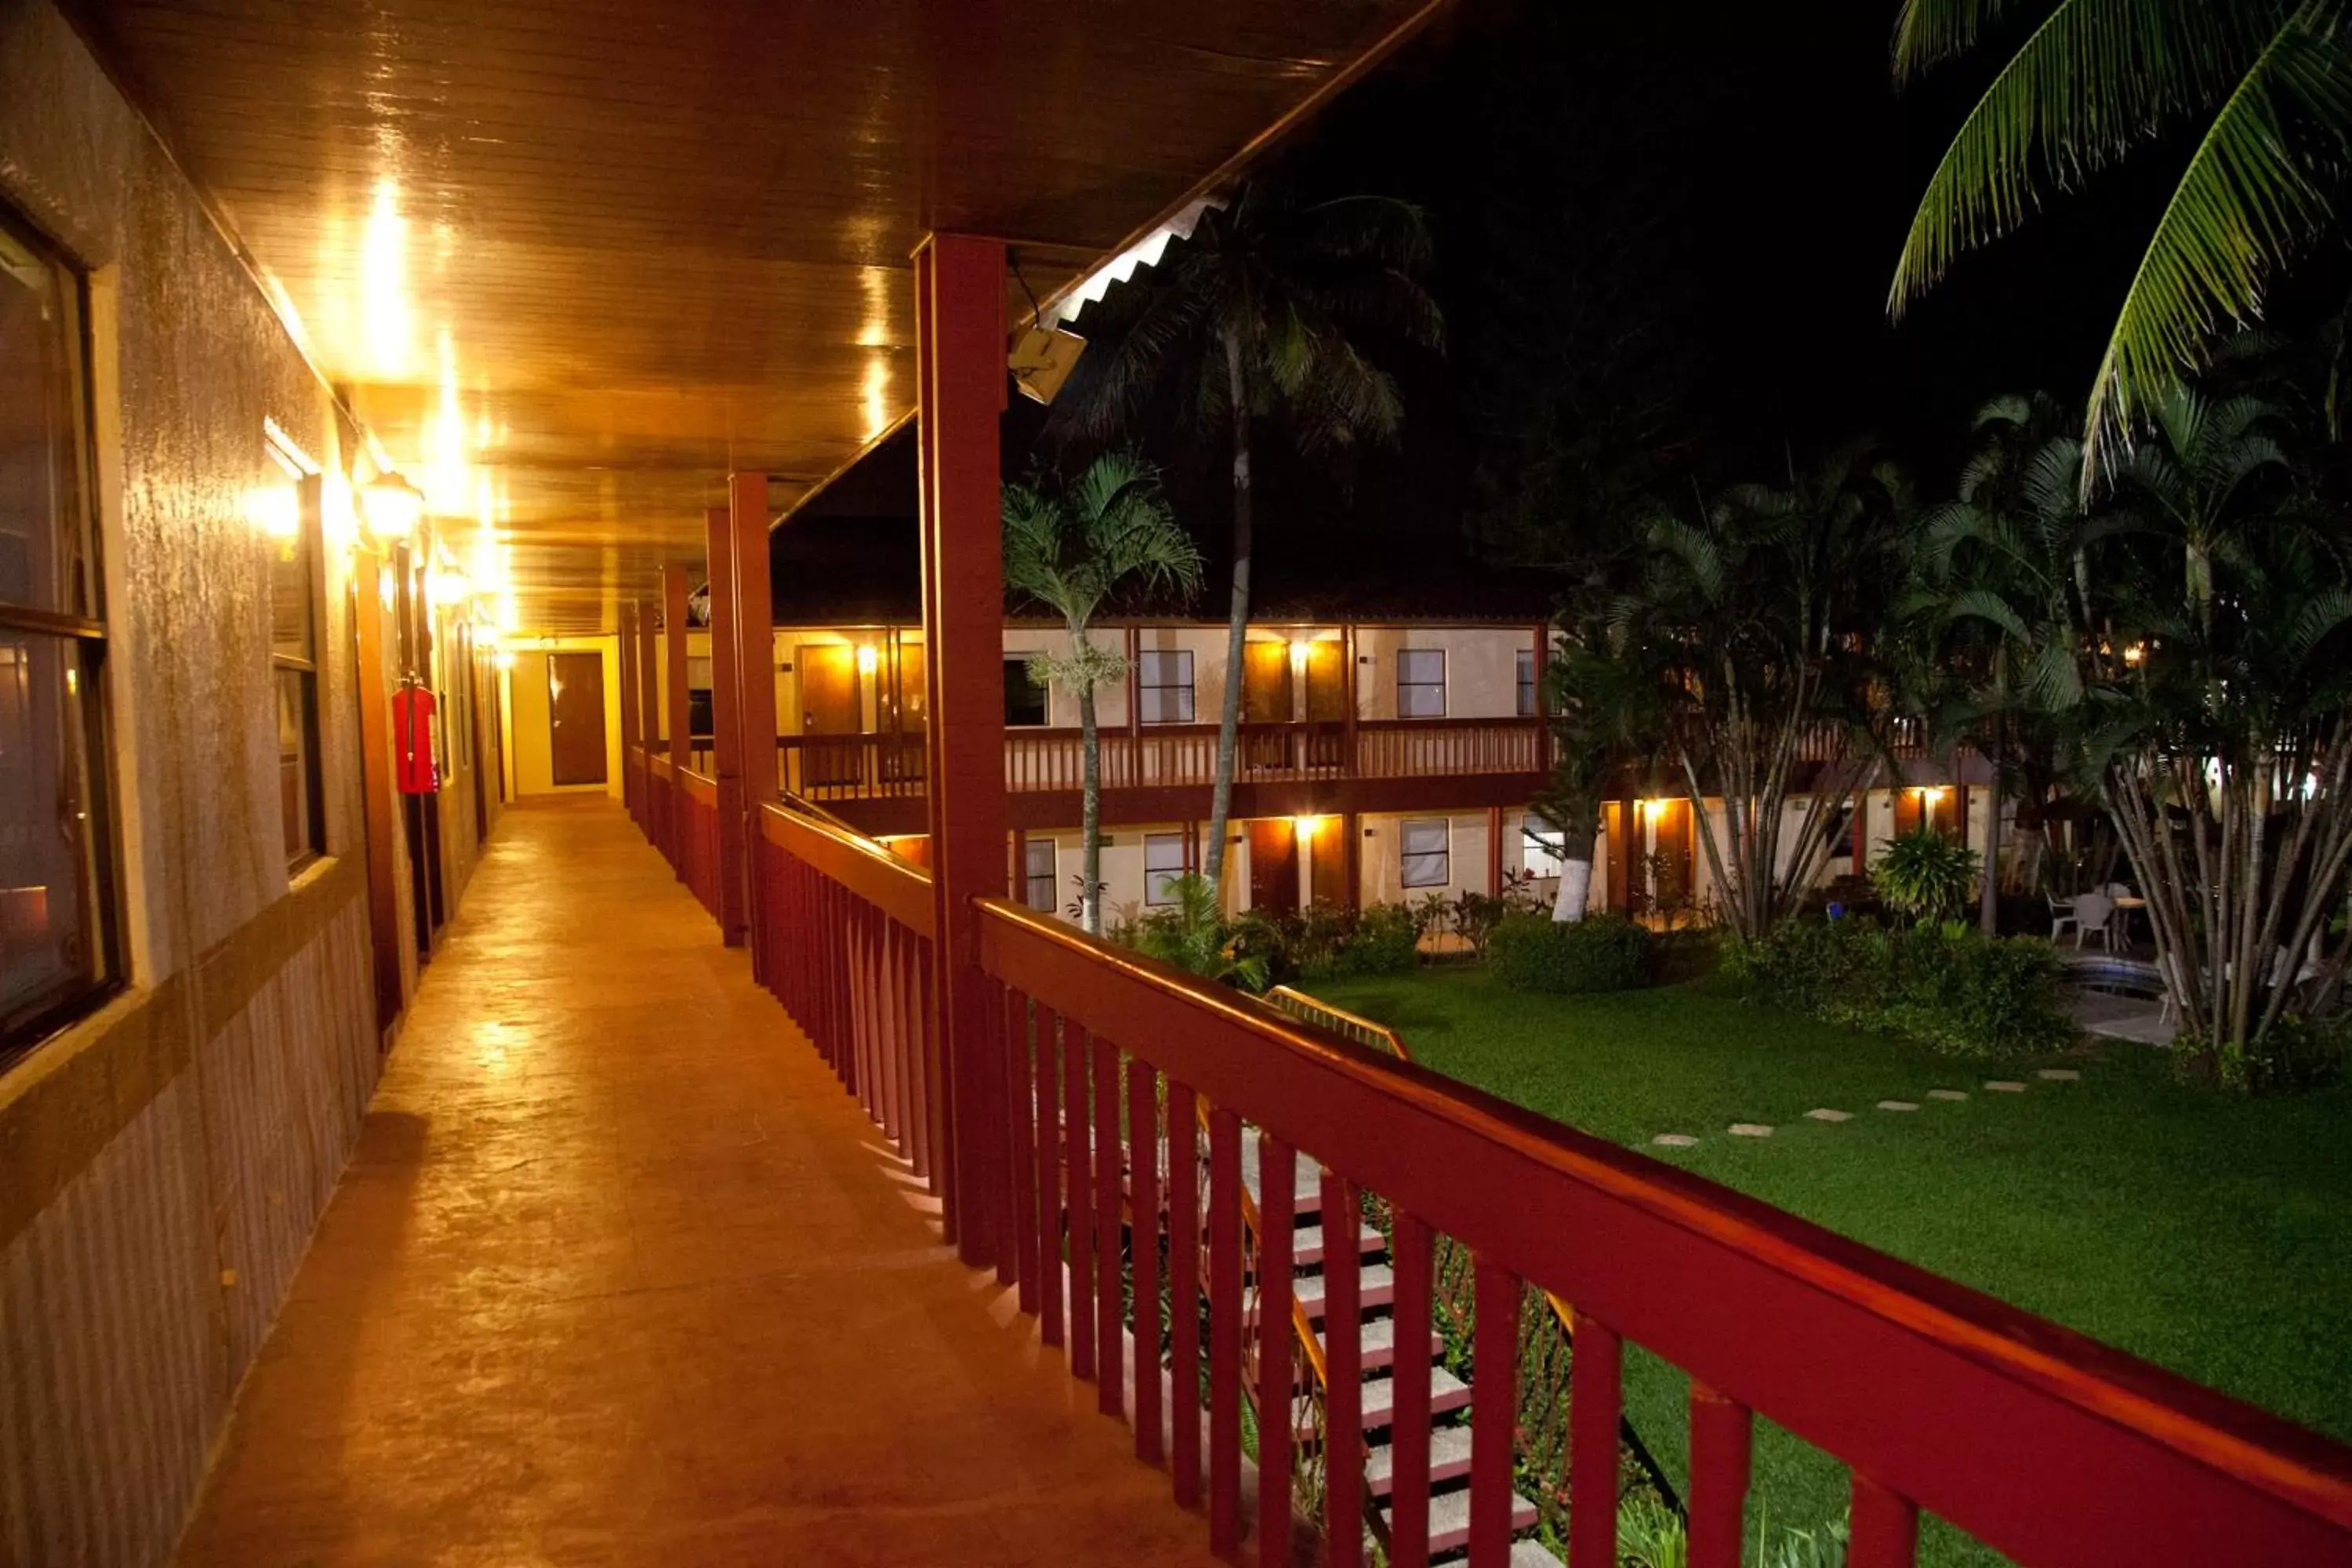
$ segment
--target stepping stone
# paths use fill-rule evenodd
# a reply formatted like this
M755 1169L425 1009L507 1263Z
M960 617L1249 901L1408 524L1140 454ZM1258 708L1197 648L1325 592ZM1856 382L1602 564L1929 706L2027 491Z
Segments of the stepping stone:
M1700 1141L1696 1136L1678 1133L1663 1133L1654 1137L1653 1142L1655 1145L1672 1148L1686 1148L1697 1145Z
M2044 1068L2038 1071L2036 1075L2039 1079L2053 1081L2079 1081L2081 1075L2078 1070L2066 1068Z
M2011 1093L2021 1093L2025 1091L2027 1085L2022 1082L2011 1080L1987 1080L1983 1086L1989 1091Z
M1733 1123L1727 1129L1729 1135L1755 1138L1771 1137L1774 1130L1771 1125L1752 1123Z
M1888 1111L1906 1112L1916 1111L1920 1108L1916 1102L1895 1100L1887 1100L1877 1102L1877 1109Z
M1944 1101L1963 1101L1969 1099L1969 1095L1964 1091L1942 1089L1927 1090L1927 1099Z
M1852 1113L1830 1108L1816 1108L1806 1112L1805 1116L1810 1119L1831 1123L1843 1122L1852 1119Z

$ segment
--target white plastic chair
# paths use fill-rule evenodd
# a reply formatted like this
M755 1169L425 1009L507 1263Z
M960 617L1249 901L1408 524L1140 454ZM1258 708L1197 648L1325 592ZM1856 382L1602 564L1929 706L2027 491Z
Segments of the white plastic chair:
M2053 942L2070 927L2079 928L2074 900L2059 899L2045 892L2045 900L2050 908L2052 921L2050 938Z
M2114 934L2111 923L2116 909L2113 899L2105 893L2085 893L2074 900L2074 918L2077 923L2074 944L2079 950L2087 935L2097 934L2109 952L2114 950Z

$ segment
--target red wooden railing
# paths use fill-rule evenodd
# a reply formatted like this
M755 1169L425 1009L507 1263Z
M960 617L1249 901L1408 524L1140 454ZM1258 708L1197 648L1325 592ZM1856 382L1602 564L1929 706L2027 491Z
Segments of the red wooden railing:
M1168 1365L1132 1368L1137 1454L1167 1468L1179 1504L1205 1501L1212 1549L1232 1552L1242 1536L1242 1380L1248 1366L1262 1410L1286 1410L1301 1382L1289 1335L1268 1335L1244 1361L1250 1325L1294 1319L1288 1250L1297 1161L1318 1162L1323 1214L1346 1216L1374 1194L1393 1212L1394 1344L1429 1338L1433 1243L1444 1237L1473 1259L1477 1364L1468 1458L1471 1563L1499 1568L1509 1557L1518 1314L1530 1284L1576 1306L1569 1416L1570 1568L1615 1568L1622 1345L1638 1342L1692 1375L1691 1557L1696 1568L1738 1568L1754 1415L1763 1415L1852 1467L1853 1568L1911 1564L1919 1510L1931 1510L2024 1564L2352 1563L2352 1451L2084 1338L1729 1191L994 899L979 901L978 963L1003 990L983 1037L953 1041L984 1091L947 1107L945 1058L924 980L935 915L929 878L856 835L771 807L757 843L769 983L867 1110L924 1171L1005 1244L998 1268L1107 1412L1125 1414L1129 1346L1170 1344ZM1329 1562L1361 1562L1364 1457L1356 1398L1362 1305L1353 1247L1325 1248L1328 1411L1322 1502ZM1394 1564L1416 1568L1436 1429L1409 1379L1398 1384L1390 1457ZM1286 1517L1293 1496L1286 1426L1259 1424L1260 1517ZM1262 1256L1252 1291L1244 1276L1243 1139L1257 1140ZM1264 1562L1287 1561L1287 1531L1259 1530ZM1161 1324L1162 1246L1172 1301L1184 1305Z
M676 788L671 763L667 756L654 754L646 761L646 829L649 839L675 867L677 859L675 847Z
M1348 727L1339 722L1244 725L1238 740L1236 779L1267 783L1343 778L1386 779L1538 772L1538 723L1523 718L1433 721L1366 721L1356 725L1351 766ZM781 737L783 784L788 792L814 800L872 799L924 795L924 739L920 734ZM1106 790L1210 784L1214 781L1218 731L1215 725L1154 726L1135 734L1109 730L1100 735L1101 780ZM1076 729L1008 730L1003 736L1007 787L1013 792L1076 792L1083 780L1083 738Z
M720 863L718 789L715 780L689 770L678 774L672 799L676 809L677 848L673 862L680 877L715 920L720 916L722 870Z
M932 885L928 875L870 841L795 812L766 805L753 847L755 884L763 907L761 970L770 987L887 1137L898 1142L918 1175L931 1176L940 1131L933 1122L939 1101L931 1087L942 1081L932 1016L929 955L934 919Z

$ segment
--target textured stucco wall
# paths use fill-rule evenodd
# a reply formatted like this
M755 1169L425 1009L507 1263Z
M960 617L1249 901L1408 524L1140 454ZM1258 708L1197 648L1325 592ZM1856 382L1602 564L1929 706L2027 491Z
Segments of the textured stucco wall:
M258 1348L351 1148L377 1069L357 775L357 713L349 613L352 532L341 465L348 442L327 395L179 173L47 0L0 2L0 194L91 274L94 414L110 638L108 673L132 987L0 1077L0 1562L11 1568L155 1563L168 1558L240 1377ZM247 519L246 491L280 479L263 447L268 418L330 472L318 649L329 858L290 879L280 838L269 635L269 544Z

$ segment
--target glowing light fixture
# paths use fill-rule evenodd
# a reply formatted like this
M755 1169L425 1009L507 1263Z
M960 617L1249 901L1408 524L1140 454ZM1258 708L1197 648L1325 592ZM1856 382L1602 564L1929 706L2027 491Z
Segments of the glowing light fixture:
M859 646L856 654L857 668L862 674L872 675L878 666L878 650L873 644Z
M450 606L463 604L472 594L471 581L463 571L453 567L435 569L428 576L427 590L432 603L437 606Z
M247 521L260 531L271 538L283 541L295 539L299 531L299 500L290 486L270 485L254 488L245 497L245 510Z
M402 540L413 533L423 514L425 500L423 493L395 472L386 472L371 482L362 492L362 510L370 530L380 541Z
M1319 818L1312 814L1302 814L1294 817L1294 825L1297 837L1302 840L1312 839Z
M500 650L496 657L496 666L501 672L509 672L514 668L516 661L515 655L509 651Z

